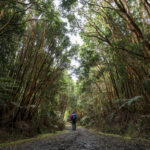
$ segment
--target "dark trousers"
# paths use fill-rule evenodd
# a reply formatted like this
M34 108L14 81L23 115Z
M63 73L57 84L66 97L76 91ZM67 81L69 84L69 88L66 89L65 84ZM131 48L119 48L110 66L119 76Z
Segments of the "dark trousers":
M72 121L72 130L76 130L76 121Z

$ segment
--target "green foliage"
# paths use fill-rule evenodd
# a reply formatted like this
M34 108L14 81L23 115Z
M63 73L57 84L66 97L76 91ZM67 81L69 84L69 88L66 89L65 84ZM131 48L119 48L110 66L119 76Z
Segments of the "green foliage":
M61 8L56 10L52 0L33 0L25 1L27 0L17 1L7 0L0 3L0 49L0 116L2 121L4 117L9 125L20 121L31 122L35 126L35 130L44 131L48 128L56 130L64 127L63 117L66 111L66 119L73 110L77 112L80 123L84 125L95 126L110 132L115 132L124 133L128 130L132 132L134 128L146 128L144 124L137 125L138 120L142 120L142 114L146 115L150 113L148 104L150 87L149 80L149 42L147 34L149 30L148 15L147 10L148 4L144 5L144 0L140 3L134 0L135 5L133 8L133 2L129 1L126 3L122 0L109 2L96 0L84 1L79 4L77 0L61 0ZM76 30L80 25L80 33L84 42L83 46L77 45L71 45L69 38L68 33L77 31ZM75 84L68 73L73 67L70 66L72 58L79 60L80 66L75 70L79 78ZM63 21L62 17L68 19L67 23ZM80 17L76 15L75 10L77 10ZM66 27L69 21L70 28Z
M6 104L12 100L12 96L15 91L18 87L18 83L14 81L14 79L10 77L1 77L0 80L0 98L1 102L6 103Z
M136 96L130 99L124 100L123 104L121 105L119 109L123 109L121 108L128 106L129 107L134 103L139 102L137 101L143 100L143 97L141 96Z
M26 9L21 5L15 1L9 1L11 0L4 2L5 1L1 2L0 11L2 11L1 17L0 28L0 45L1 49L0 54L0 65L1 69L3 67L4 69L4 65L8 65L6 64L11 63L14 58L15 53L18 40L16 40L16 37L20 37L23 34L25 26L24 21L25 13L26 12L22 10Z
M1 126L8 125L8 126L13 124L17 129L17 123L21 122L27 125L29 121L34 132L45 132L48 128L51 131L63 129L64 125L63 117L67 106L68 99L72 99L74 96L67 94L73 89L69 89L70 83L73 84L66 70L70 67L70 62L77 48L76 46L72 47L71 46L69 38L67 34L68 32L67 25L60 17L61 12L56 10L52 0L42 1L35 1L37 0L29 1L22 0L21 2L9 0L5 2L0 2L0 20L1 18L0 27L0 46L1 48L0 57L0 114Z
M123 134L128 131L132 133L141 134L140 132L146 132L144 125L140 125L136 122L144 114L149 114L149 73L149 44L146 32L148 32L149 27L149 23L146 21L149 17L147 10L148 6L144 1L140 3L134 0L135 5L133 7L133 2L120 0L121 1L104 1L93 0L89 1L82 1L80 7L77 9L80 16L78 24L81 30L81 34L84 44L79 48L80 65L77 71L79 78L76 86L78 87L77 100L78 111L82 124L96 127L108 132L115 132L121 134ZM86 120L87 113L90 121ZM146 14L143 16L143 12ZM84 18L84 21L81 19ZM134 96L139 95L141 96Z
M70 10L72 5L78 1L76 0L62 0L62 2L61 6L65 9L69 11Z

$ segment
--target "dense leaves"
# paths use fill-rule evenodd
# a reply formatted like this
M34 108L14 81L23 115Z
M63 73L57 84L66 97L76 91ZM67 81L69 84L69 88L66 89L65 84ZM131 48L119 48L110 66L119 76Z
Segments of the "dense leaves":
M34 132L42 132L48 129L53 130L64 128L64 116L67 121L67 118L72 111L77 111L80 124L92 127L96 127L104 131L122 134L128 133L132 135L148 135L149 131L150 115L149 105L150 87L150 32L150 25L149 21L150 17L150 6L148 0L135 0L131 1L127 0L84 0L80 1L74 0L61 0L57 9L53 0L14 0L9 0L5 1L0 1L0 94L0 125L3 127L9 127L18 128L21 133L23 128L19 129L20 124L25 126L28 132L32 130ZM68 33L79 31L84 43L83 45L71 45ZM70 64L74 57L79 62L80 66L74 70L78 77L76 84L71 78L68 72L72 72Z
M79 52L81 65L79 69L80 71L80 78L77 86L81 89L78 93L78 100L79 114L83 117L80 122L85 125L93 126L93 125L105 131L119 133L128 133L134 135L140 134L146 135L148 123L150 119L149 117L145 123L145 116L149 116L149 91L147 87L150 73L148 69L150 65L150 59L149 55L150 45L148 36L150 27L149 24L149 4L145 1L140 1L136 0L132 1L124 0L117 1L117 0L110 1L108 0L104 1L92 0L87 1L82 1L82 7L78 10L80 15L84 17L84 26L80 24L81 34L85 44L81 47ZM131 131L130 126L134 126L134 130ZM139 123L143 121L143 124Z
M68 96L67 91L68 81L64 78L69 78L66 68L69 68L72 50L70 46L69 36L67 36L68 30L66 27L67 24L61 19L60 12L55 10L55 6L51 0L43 1L12 1L10 0L5 2L0 2L0 15L1 19L0 28L0 46L1 50L0 55L0 120L0 126L5 127L12 127L20 132L25 132L25 135L32 134L48 130L52 131L54 130L63 129L64 125L63 119L66 108ZM24 128L20 128L20 126L24 126Z

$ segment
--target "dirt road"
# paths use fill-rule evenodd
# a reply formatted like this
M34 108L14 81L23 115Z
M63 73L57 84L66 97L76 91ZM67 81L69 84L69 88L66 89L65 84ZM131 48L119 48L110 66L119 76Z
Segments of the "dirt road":
M42 139L26 143L15 146L6 147L4 148L0 148L0 150L150 150L150 144L147 143L149 142L141 142L129 140L124 140L117 137L116 137L101 135L94 133L86 129L80 128L82 129L77 129L77 131L71 131L71 128L68 128L66 133L63 133L55 136L49 137Z

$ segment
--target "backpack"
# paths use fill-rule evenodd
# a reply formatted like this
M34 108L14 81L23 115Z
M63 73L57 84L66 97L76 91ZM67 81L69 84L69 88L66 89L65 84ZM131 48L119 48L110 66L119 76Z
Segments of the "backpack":
M72 115L72 120L76 120L77 116L75 113L73 114Z

